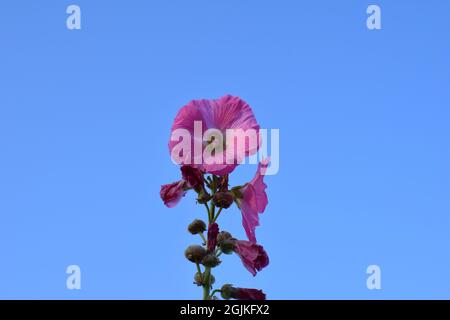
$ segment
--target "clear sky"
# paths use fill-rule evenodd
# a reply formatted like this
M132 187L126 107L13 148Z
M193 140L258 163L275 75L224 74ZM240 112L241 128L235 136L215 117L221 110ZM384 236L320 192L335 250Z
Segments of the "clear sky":
M0 2L0 298L78 298L201 299L201 289L191 284L195 267L184 259L184 248L198 240L185 231L192 219L205 216L203 208L195 205L192 193L174 209L165 208L159 197L159 185L179 179L179 170L170 160L167 147L170 126L179 108L194 98L217 98L227 93L240 96L251 105L262 128L280 128L280 172L267 178L269 203L256 236L270 256L270 265L253 279L236 256L227 256L215 273L218 282L263 289L271 299L354 298L362 299L423 298L450 298L450 78L449 1L406 1L190 0L115 1L13 0ZM244 239L240 213L235 207L221 216L221 227ZM366 29L367 5L379 4L382 11L382 31ZM66 29L66 6L75 3L81 7L81 30ZM373 264L380 266L382 290L366 289L366 267ZM82 290L66 289L66 266L80 265ZM248 165L237 168L230 182L239 185L252 177L257 167Z

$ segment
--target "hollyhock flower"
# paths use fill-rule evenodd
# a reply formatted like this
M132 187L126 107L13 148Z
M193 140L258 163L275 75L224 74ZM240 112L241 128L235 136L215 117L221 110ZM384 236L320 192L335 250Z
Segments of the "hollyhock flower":
M218 99L210 100L193 100L180 109L174 121L171 131L171 138L169 142L169 150L172 157L178 164L187 164L198 168L206 172L218 175L224 175L232 172L242 158L254 154L258 149L260 144L259 133L260 126L257 123L251 108L247 103L238 97L226 95ZM236 143L237 137L229 140L235 141L233 149L225 143L227 140L225 134L228 129L242 130L242 132L253 132L254 143L245 143L253 139L247 139L242 143ZM181 132L187 132L191 140L186 143L189 148L189 152L182 148L182 153L179 147L180 143L178 133ZM205 133L212 133L211 129L217 131L221 134L223 141L215 141L214 137L204 140ZM213 148L216 143L221 147L219 148ZM205 149L211 151L212 148L215 152L205 152Z
M161 185L160 196L166 206L170 208L174 207L186 193L186 182L183 180L182 180L169 184Z
M265 173L271 159L267 158L262 161L258 166L258 169L253 179L239 190L239 195L236 200L242 214L242 223L248 238L251 242L256 243L255 229L259 224L259 219L258 214L263 213L268 203L268 199L265 190L268 186L263 181Z
M181 167L181 170L183 179L187 182L189 186L198 192L204 189L204 181L203 174L199 169L189 166L185 165Z
M267 299L265 294L262 290L254 289L242 288L234 287L230 284L226 284L222 286L221 291L220 289L222 298L226 299L227 300L231 298L233 299L244 300L263 300Z
M257 271L260 271L269 264L269 259L267 253L261 245L256 244L249 241L241 240L236 240L234 251L238 254L242 261L246 269L254 276L256 275Z
M217 244L217 236L219 232L219 228L217 223L213 223L208 226L208 252L214 252L215 248Z

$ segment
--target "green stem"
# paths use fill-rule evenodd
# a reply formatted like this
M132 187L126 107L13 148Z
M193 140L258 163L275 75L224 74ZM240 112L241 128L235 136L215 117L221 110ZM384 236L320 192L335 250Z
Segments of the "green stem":
M200 267L198 263L196 263L197 270L200 276L202 281L203 281L203 277Z
M201 233L199 233L200 236L205 245L207 244L207 241L202 231Z
M202 281L203 281L203 300L208 300L210 296L210 287L211 289L210 280L210 268L205 268L204 277Z
M213 223L216 221L220 214L223 208L221 207L220 207L217 213L214 217L213 219Z
M211 221L211 213L210 208L209 208L207 203L203 204L205 205L207 211L208 217L208 223L212 222Z
M203 300L208 300L210 297L211 283L210 285L211 276L210 278L211 272L211 268L205 266L205 270L202 276L203 290ZM215 206L213 202L211 200L210 208L206 202L205 205L208 215L208 224L214 223L218 216L215 215ZM207 241L202 233L200 235L205 242L206 245L208 245ZM211 190L213 195L214 195L215 191L216 190ZM219 214L221 210L219 210L218 214Z
M216 289L212 291L210 295L211 296L212 296L217 293L221 293L221 290L220 289Z
M202 276L203 290L203 300L208 300L210 296L210 291L211 287L210 282L210 268L206 267L205 266L205 270ZM210 224L214 216L214 205L215 204L211 203L211 210L209 207L207 203L205 203L205 206L207 210L208 216L208 224ZM203 233L200 234L206 245L208 245Z
M205 286L203 286L203 300L208 300L209 296L209 289Z

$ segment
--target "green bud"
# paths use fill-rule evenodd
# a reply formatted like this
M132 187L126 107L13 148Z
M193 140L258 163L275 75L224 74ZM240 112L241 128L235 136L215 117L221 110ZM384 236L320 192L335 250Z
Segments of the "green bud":
M202 259L201 263L206 267L214 268L214 267L218 266L221 262L219 258L214 255L216 254L208 254Z
M237 289L232 286L231 284L224 284L221 289L221 294L222 298L228 300L233 297L234 297Z
M189 223L188 230L193 235L201 233L205 231L206 231L206 224L202 220L196 219L190 224Z
M202 274L200 274L197 272L194 277L194 283L199 286L203 286L204 284L203 278L206 277ZM215 278L211 273L209 277L210 281L210 285L214 284L215 282Z
M214 194L213 198L213 202L217 207L226 209L230 207L233 202L234 198L232 193L227 191L223 192L222 191Z
M206 251L202 246L198 245L190 245L185 251L185 257L190 261L196 263L200 263L204 257L205 257L207 252Z
M233 239L228 239L221 241L219 244L219 246L222 252L226 254L230 254L233 253L235 246L235 240Z
M221 242L228 239L232 238L232 236L229 232L225 231L221 231L217 236L217 241L220 246L220 244Z
M198 193L197 203L204 204L208 202L212 197L212 196L203 189Z

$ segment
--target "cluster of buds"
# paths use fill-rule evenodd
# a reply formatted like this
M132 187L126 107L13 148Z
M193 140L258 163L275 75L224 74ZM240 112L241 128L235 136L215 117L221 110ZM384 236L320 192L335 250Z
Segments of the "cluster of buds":
M184 253L187 260L196 265L196 271L194 275L194 284L203 287L203 299L217 299L214 293L220 293L222 298L227 299L265 299L265 294L260 290L252 289L236 288L228 284L223 285L221 289L211 290L215 280L212 270L220 265L222 261L219 257L223 254L229 255L234 253L240 257L245 268L254 275L268 265L269 260L264 248L255 242L244 240L239 240L233 237L229 231L220 231L217 220L223 209L228 209L234 203L239 203L243 198L240 191L243 187L228 188L228 175L224 176L211 175L204 179L204 172L191 167L182 166L181 170L184 184L177 181L176 185L184 185L182 192L193 190L197 193L197 202L206 206L207 210L208 223L200 219L195 219L188 225L187 230L193 235L199 235L201 243L188 246ZM164 193L160 194L164 201Z

